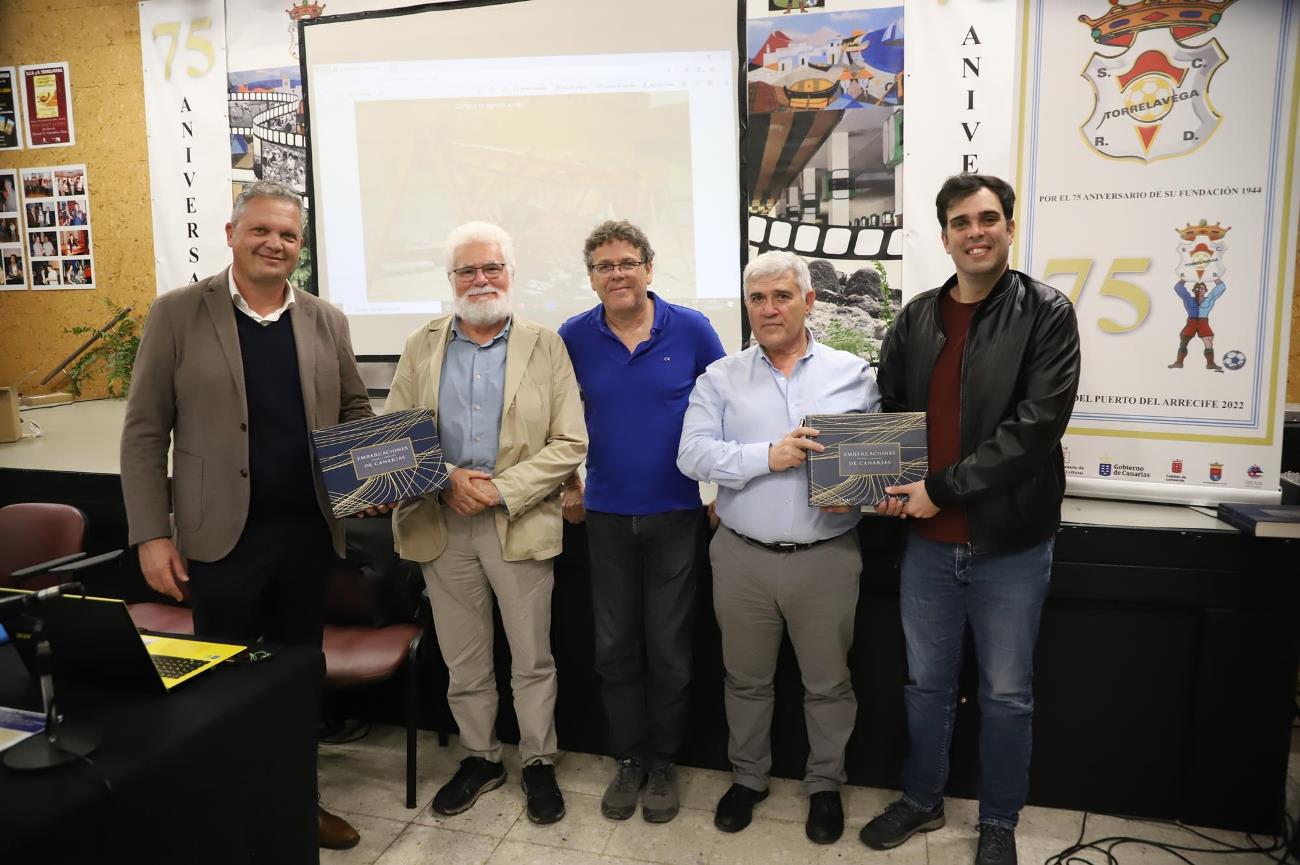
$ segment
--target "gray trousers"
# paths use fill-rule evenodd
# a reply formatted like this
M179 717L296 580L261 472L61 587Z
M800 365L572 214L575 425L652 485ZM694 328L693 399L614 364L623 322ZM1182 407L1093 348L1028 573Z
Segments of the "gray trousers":
M519 751L523 764L538 760L552 764L557 749L554 711L557 689L556 671L550 643L551 598L554 580L552 560L504 561L492 509L472 517L462 517L447 509L448 545L439 558L421 564L429 594L439 646L449 670L448 703L460 732L460 742L469 755L500 762L502 749L495 732L498 697L493 661L494 631L492 613L493 595L499 608L511 654L511 685L520 734Z
M804 684L804 711L810 750L804 778L808 794L836 790L846 779L844 750L855 723L857 705L846 660L852 641L862 562L855 531L808 549L789 553L772 552L749 544L723 525L710 544L716 617L721 631L725 678L725 707L730 734L729 751L735 782L760 792L767 789L771 763L770 737L773 708L773 681L783 629L788 629Z

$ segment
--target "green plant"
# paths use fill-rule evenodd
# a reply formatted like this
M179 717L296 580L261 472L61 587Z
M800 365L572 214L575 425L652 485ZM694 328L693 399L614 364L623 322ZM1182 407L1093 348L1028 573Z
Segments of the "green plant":
M310 288L312 272L311 239L311 223L309 219L304 225L301 249L298 262L288 279L289 283L294 287L305 291Z
M79 397L87 383L99 372L107 373L106 386L109 398L123 398L129 392L134 364L140 341L139 332L144 315L127 315L114 326L104 331L101 337L68 367L69 389L74 397ZM96 332L96 327L82 325L64 329L65 333L81 336L88 336ZM106 297L103 302L114 317L120 314L124 308Z
M846 326L836 319L832 319L826 324L824 333L818 338L823 344L833 348L849 352L874 362L877 358L879 347L879 343L862 330Z
M882 262L876 261L871 262L880 277L880 288L882 296L882 305L880 311L880 319L888 329L892 325L895 314L888 276Z

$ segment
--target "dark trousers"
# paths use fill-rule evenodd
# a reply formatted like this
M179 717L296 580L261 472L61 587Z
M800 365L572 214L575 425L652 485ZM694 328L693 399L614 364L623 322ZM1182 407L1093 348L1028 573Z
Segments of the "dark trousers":
M608 746L613 757L673 761L681 748L687 719L696 585L694 566L704 510L698 508L640 516L630 516L588 511L586 521L590 557L595 637L595 667L604 682L602 694L608 723Z
M189 562L188 570L196 636L250 644L261 638L270 643L322 645L325 599L335 555L328 528L321 514L316 514L250 519L235 547L226 557L214 562Z

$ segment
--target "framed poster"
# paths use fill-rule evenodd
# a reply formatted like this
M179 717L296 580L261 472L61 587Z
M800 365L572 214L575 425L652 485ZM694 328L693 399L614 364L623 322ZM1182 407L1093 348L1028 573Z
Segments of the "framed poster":
M16 69L12 67L0 67L0 151L22 149L21 127Z
M22 112L25 118L25 139L27 148L68 146L75 143L68 63L64 62L19 66L19 80L21 88Z

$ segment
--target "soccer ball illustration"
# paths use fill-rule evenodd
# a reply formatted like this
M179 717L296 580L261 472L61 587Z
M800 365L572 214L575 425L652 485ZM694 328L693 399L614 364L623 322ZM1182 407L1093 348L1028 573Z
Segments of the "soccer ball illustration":
M1241 351L1233 350L1225 353L1222 358L1222 363L1225 368L1229 370L1240 370L1246 363L1246 356Z

